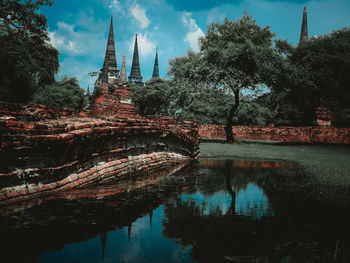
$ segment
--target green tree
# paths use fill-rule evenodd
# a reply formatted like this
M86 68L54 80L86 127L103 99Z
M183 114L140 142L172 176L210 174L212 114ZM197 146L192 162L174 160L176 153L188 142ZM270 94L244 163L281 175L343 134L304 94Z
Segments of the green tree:
M312 92L314 84L309 78L307 72L301 67L291 60L296 48L284 40L275 40L275 49L279 56L274 61L274 69L271 73L267 73L272 76L267 83L270 91L256 99L256 102L262 106L268 108L272 112L269 122L275 125L291 125L296 126L313 124L315 119L315 107Z
M205 37L200 39L200 53L189 52L187 56L173 59L170 63L169 75L172 75L177 86L183 91L190 87L191 93L205 93L209 89L219 89L233 95L234 100L226 116L225 131L228 142L234 142L232 131L233 118L240 104L240 93L244 90L249 90L253 91L265 84L269 85L273 80L276 69L282 61L281 57L272 46L272 37L274 36L269 27L262 28L256 24L255 20L245 12L241 18L235 21L231 21L226 18L223 23L213 23L208 26ZM187 98L192 98L187 95Z
M169 80L158 78L152 78L146 82L144 86L140 85L131 85L132 99L135 104L137 112L142 115L169 115L168 109L169 109L172 96L172 89Z
M278 108L276 123L280 125L314 125L316 118L315 111L318 106L325 106L332 111L333 119L333 123L338 126L350 126L350 89L348 88L350 67L350 29L344 28L327 35L315 37L295 47L285 41L279 40L276 41L276 48L280 54L285 59L276 78L271 84L271 93L263 98L271 106Z
M272 115L272 111L267 107L259 103L258 101L254 100L241 100L241 105L237 111L237 115L233 118L236 118L235 122L239 125L254 126L266 126L269 122Z
M236 112L239 107L241 91L245 89L254 90L261 85L269 82L271 74L274 68L273 64L277 56L272 46L272 37L274 36L269 27L261 27L245 12L243 16L238 20L234 21L230 21L226 18L223 24L213 23L208 26L206 34L200 41L201 45L201 51L207 64L209 64L211 69L208 73L207 78L215 87L222 87L231 91L234 95L235 101L228 114L225 129L227 141L234 142L232 130L233 118Z
M308 79L313 84L309 86L310 96L314 105L314 109L321 104L325 104L331 111L334 117L335 124L339 126L350 126L350 90L349 86L350 80L350 28L342 28L329 34L312 38L307 42L300 45L294 51L291 57L292 62L306 72Z
M38 89L32 98L31 103L36 103L45 105L49 107L64 107L72 109L76 111L80 111L83 109L85 100L84 91L85 90L81 89L76 78L69 78L66 76L64 76L61 81L56 82L48 86Z
M226 121L226 117L232 105L233 101L233 96L221 89L208 89L204 92L199 92L190 94L191 99L190 99L188 104L184 105L179 112L179 117L183 118L187 118L196 119L202 124L213 124L224 125Z
M29 100L31 96L39 87L43 87L54 82L54 76L57 72L59 67L58 51L48 43L47 24L47 18L42 14L36 13L40 7L47 5L51 6L54 2L47 0L28 1L6 0L0 1L0 63L0 100L9 101L25 102Z

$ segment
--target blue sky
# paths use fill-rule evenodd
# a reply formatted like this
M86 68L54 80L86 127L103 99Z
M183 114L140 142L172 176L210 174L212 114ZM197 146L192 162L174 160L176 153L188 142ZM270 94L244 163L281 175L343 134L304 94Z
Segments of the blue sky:
M161 78L166 75L168 68L168 59L186 54L189 49L198 50L197 38L205 34L207 24L213 22L222 22L226 16L232 20L240 19L245 9L255 19L260 26L270 25L273 32L277 34L277 38L285 39L294 44L298 43L302 18L303 6L308 6L308 16L309 36L320 35L330 33L334 30L350 26L350 0L216 0L86 0L55 0L55 4L51 7L45 7L40 10L48 17L49 35L52 43L60 52L60 72L58 78L62 75L74 76L78 78L81 87L86 89L88 84L93 87L94 79L88 76L88 72L97 71L102 67L111 15L113 15L114 23L114 31L118 68L120 69L123 55L126 55L127 74L130 73L134 39L136 32L138 36L141 71L144 81L149 79L152 75L156 46L159 48L159 64Z

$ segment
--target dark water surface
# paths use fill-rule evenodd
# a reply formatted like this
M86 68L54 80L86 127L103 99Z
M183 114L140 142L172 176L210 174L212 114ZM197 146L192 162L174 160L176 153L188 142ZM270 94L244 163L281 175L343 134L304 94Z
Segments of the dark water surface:
M67 192L54 197L48 197L0 208L0 262L198 262L350 262L350 212L348 206L323 201L310 196L298 187L309 183L302 174L302 170L292 163L282 162L265 162L230 160L203 160L198 164L192 165L171 176L159 175L129 181Z

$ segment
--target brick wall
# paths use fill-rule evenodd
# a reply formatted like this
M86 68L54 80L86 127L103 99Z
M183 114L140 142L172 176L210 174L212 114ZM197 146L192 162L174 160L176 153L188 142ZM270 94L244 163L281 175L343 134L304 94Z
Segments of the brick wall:
M344 144L350 144L350 128L340 128L320 126L311 127L259 127L237 126L233 126L232 130L236 138L241 139L287 142L300 143L321 143ZM199 134L201 138L214 139L226 139L224 127L219 125L200 125L199 130Z
M177 120L166 117L159 117L147 118L126 111L125 115L111 116L102 118L66 117L62 118L49 109L40 105L38 110L36 105L15 104L15 106L6 103L7 107L0 108L0 204L30 198L68 189L83 187L92 183L101 182L126 177L131 174L141 174L158 172L190 161L199 157L199 147L198 124L196 120ZM33 112L42 112L39 117L35 115L24 118L17 112L27 113L27 109L33 109Z

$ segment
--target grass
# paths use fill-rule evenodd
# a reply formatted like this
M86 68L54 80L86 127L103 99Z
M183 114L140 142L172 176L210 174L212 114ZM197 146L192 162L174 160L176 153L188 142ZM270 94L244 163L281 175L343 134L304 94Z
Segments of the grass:
M310 177L315 184L326 186L344 187L350 190L350 146L320 145L279 145L275 144L247 143L232 144L220 143L201 143L200 148L201 154L201 158L220 158L243 159L276 160L282 160L294 162L304 168L306 172L305 174Z

